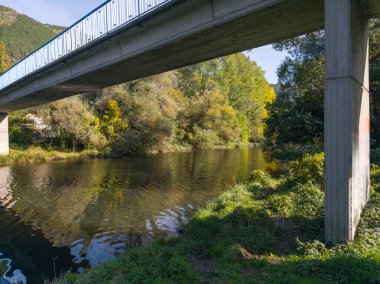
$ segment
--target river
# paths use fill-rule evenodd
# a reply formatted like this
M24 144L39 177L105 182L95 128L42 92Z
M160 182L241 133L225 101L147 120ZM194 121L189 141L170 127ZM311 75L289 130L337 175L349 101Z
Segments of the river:
M134 156L114 159L102 159L62 161L39 164L23 164L0 168L0 284L6 278L11 284L17 280L21 283L42 283L69 270L80 272L83 268L95 265L112 259L131 248L145 244L159 237L168 238L176 236L178 228L186 223L195 210L216 197L222 192L237 183L244 181L252 170L262 168L265 162L259 148L244 149L221 150Z

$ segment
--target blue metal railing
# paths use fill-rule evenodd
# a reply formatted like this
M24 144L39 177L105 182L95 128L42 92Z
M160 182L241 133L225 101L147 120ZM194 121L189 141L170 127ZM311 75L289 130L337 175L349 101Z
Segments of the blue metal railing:
M48 65L57 61L79 49L89 45L94 41L101 38L118 29L137 20L142 16L151 12L164 4L174 0L109 0L95 9L41 47L13 66L0 76L0 91L15 82L39 70Z

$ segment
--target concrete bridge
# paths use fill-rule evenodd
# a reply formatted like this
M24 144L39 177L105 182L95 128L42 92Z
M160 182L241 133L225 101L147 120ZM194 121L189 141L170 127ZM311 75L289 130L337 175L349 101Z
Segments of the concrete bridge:
M326 242L333 244L353 240L361 212L369 197L369 77L368 18L380 16L380 0L161 0L112 0L99 7L51 41L9 70L0 77L0 146L2 154L9 154L7 113L25 108L174 69L218 57L279 41L324 28L326 33L325 138L325 222Z

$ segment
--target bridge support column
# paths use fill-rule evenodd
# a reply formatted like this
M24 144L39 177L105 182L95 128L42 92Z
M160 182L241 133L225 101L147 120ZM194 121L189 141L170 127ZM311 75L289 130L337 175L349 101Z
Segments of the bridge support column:
M369 82L369 69L368 18L359 0L325 0L326 41L325 45L326 61L325 106L325 238L327 243L333 244L353 240L362 210L369 198Z
M0 155L8 155L9 153L9 142L8 123L8 114L0 113Z

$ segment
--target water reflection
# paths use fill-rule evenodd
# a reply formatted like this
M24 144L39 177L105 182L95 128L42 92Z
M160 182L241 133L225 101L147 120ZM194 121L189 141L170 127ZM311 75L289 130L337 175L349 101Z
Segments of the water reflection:
M179 226L187 223L188 218L196 208L218 195L224 189L244 179L251 170L263 166L262 154L257 148L225 151L208 151L192 153L178 153L104 160L71 161L29 165L20 165L0 168L0 252L13 260L13 267L19 269L28 276L28 282L40 282L41 277L48 277L71 268L78 271L88 265L92 266L111 259L132 247L144 245L156 237L171 237L176 235Z
M11 265L10 267L11 260L9 259L0 259L0 276L0 283L5 284L11 283L11 284L15 283L16 284L25 284L26 282L26 278L22 273L20 270L15 270L14 269L12 277L7 274L11 271Z

